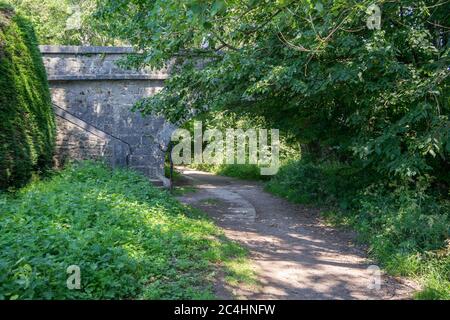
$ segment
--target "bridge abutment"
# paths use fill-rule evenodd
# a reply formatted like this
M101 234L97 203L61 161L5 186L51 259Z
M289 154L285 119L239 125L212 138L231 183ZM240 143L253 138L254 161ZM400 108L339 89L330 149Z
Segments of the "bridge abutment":
M164 81L168 76L168 70L127 70L118 66L117 62L133 51L128 47L90 47L68 46L40 46L49 82L57 120L57 142L55 156L56 166L62 166L67 160L104 159L113 166L127 166L143 173L150 178L164 178L164 152L162 146L167 145L171 126L160 117L143 117L139 113L131 111L131 107L139 99L153 95L163 87Z

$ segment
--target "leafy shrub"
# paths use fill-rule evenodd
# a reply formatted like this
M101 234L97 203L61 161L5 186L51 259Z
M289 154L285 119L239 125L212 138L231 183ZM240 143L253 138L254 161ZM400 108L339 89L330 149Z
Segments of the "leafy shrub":
M370 172L331 163L314 164L310 162L295 161L281 168L278 174L267 185L267 190L296 202L327 205L329 211L324 214L329 220L340 224L344 223L354 228L358 233L360 240L369 244L369 252L375 258L391 273L396 274L420 277L424 285L424 290L418 294L417 298L429 298L450 299L450 247L449 243L450 225L450 202L444 198L440 198L430 192L427 181L419 181L415 187L393 184L389 186L382 183L371 183Z
M244 179L253 180L266 180L270 178L267 176L261 175L261 169L258 165L252 164L235 164L231 165L223 165L219 166L217 173L222 175Z
M245 132L250 129L256 131L262 128L270 128L269 124L259 117L250 117L229 112L224 113L220 112L213 112L206 114L202 114L197 116L183 124L183 128L188 129L193 137L194 133L194 121L202 121L203 135L205 130L213 128L221 131L222 133L226 134L228 129L232 129L236 130L240 129ZM219 164L207 164L203 163L199 164L190 163L189 167L221 175L226 176L249 180L269 180L271 176L261 175L261 168L256 164L249 164L249 153L248 138L245 137L245 144L244 148L245 156L245 162L240 164L236 163L230 164L223 163ZM299 152L298 146L294 147L288 143L286 137L282 135L279 141L279 157L281 162L298 156ZM203 149L207 146L207 142L203 142ZM235 148L242 147L235 142ZM225 144L228 142L224 140Z
M254 164L223 164L219 165L205 164L191 164L190 167L196 169L214 173L215 174L232 177L249 180L266 180L270 179L270 176L261 175L261 170L259 166Z
M364 174L363 170L339 163L335 162L330 162L318 164L308 161L301 161L297 160L288 162L280 168L279 172L273 177L266 187L270 191L293 201L306 204L314 203L335 205L338 204L343 207L348 207L353 194L352 191L362 186L368 179Z
M446 247L450 232L450 202L443 200L439 202L434 198L420 191L403 187L391 189L378 185L366 189L358 198L359 208L346 214L356 214L353 219L353 224L359 232L362 240L369 243L371 252L379 261L383 263L387 270L394 274L420 276L424 284L424 290L417 297L450 299L450 250Z
M25 184L30 178L33 171L44 171L52 165L55 131L54 118L46 75L33 29L28 22L16 14L7 6L0 4L0 124L0 189L4 189L10 186L16 187Z
M109 299L140 298L153 299L208 298L212 297L210 281L214 272L213 264L235 256L241 259L245 252L235 244L224 240L218 228L201 214L182 205L166 193L152 186L145 177L128 170L111 170L100 164L85 163L69 167L49 180L33 183L14 194L3 194L0 198L0 248L0 299ZM66 270L69 265L78 265L81 270L81 290L69 290L66 286L67 275Z

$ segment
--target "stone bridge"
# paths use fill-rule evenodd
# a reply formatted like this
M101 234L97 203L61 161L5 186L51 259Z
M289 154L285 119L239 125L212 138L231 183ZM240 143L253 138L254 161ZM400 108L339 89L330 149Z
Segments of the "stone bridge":
M90 47L68 46L40 46L49 82L57 120L57 142L55 160L57 166L62 166L67 160L96 159L104 159L113 166L127 166L143 173L151 179L164 180L164 150L169 140L173 127L161 118L151 117L142 117L139 113L131 112L132 105L140 98L152 95L162 88L165 80L168 76L168 70L129 70L121 68L115 62L134 51L130 47Z

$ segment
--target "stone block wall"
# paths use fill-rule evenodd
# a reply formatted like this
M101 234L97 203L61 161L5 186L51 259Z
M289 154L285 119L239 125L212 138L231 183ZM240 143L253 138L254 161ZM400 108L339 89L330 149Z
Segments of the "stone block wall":
M56 164L60 166L70 159L104 159L114 166L128 166L142 172L150 178L162 178L164 174L164 147L170 139L172 127L161 118L151 117L143 117L139 114L131 111L132 106L138 99L152 95L162 88L165 80L168 76L167 70L126 70L119 67L116 62L132 51L129 47L89 47L67 46L40 46L49 81L58 125L57 147L55 157Z

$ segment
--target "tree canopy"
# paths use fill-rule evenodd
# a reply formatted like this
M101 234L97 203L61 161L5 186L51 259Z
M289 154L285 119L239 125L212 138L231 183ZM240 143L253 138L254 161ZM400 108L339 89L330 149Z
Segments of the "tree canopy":
M271 125L282 129L320 155L332 153L347 161L358 161L384 175L388 174L407 180L431 173L449 183L449 102L448 85L449 63L449 22L450 4L446 1L377 1L381 14L380 30L367 28L367 20L374 13L368 10L373 1L251 0L180 0L176 1L102 0L98 16L115 22L114 35L128 40L144 54L130 57L128 63L135 66L144 65L159 67L175 59L175 71L164 90L155 96L140 102L137 107L144 113L162 113L174 122L194 112L221 110L264 116Z
M104 22L94 19L93 15L97 8L97 0L42 0L38 1L34 0L3 0L15 7L15 10L32 22L39 40L40 44L55 45L113 45L117 43L114 38L110 37L107 31L107 26Z

